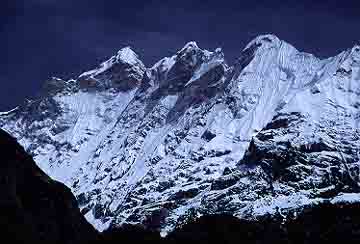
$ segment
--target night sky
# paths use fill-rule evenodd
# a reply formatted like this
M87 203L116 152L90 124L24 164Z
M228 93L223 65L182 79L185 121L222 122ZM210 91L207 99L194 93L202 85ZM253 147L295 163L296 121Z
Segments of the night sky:
M312 53L320 57L329 57L351 47L360 40L360 1L339 1L329 0L316 3L308 0L290 4L289 1L274 1L246 0L228 1L224 0L208 1L165 0L161 1L87 0L0 0L0 52L1 56L0 77L1 86L0 93L0 111L11 109L28 97L34 96L44 80L52 76L63 78L74 78L82 72L92 68L124 46L129 45L138 53L146 65L150 66L162 57L171 55L188 41L195 40L201 48L212 50L221 46L230 65L248 42L259 34L271 33L292 44L300 50Z

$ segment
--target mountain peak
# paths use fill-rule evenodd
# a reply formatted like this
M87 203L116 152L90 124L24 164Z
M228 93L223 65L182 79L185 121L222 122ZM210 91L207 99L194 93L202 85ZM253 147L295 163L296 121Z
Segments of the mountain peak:
M100 66L95 69L85 72L79 76L80 78L85 77L94 77L110 69L116 64L126 64L132 66L139 66L143 71L145 68L145 66L130 46L126 46L118 51L117 55L113 56L109 59L100 64Z
M185 46L178 52L182 52L189 49L199 49L199 48L196 42L195 41L191 41L185 44Z
M263 34L265 35L260 35L253 39L245 48L246 49L254 45L260 45L268 47L279 47L282 41L275 35L271 34Z
M354 53L352 54L357 56L360 57L360 44L356 44L352 49L351 52Z
M139 57L133 50L130 46L128 46L119 50L116 57L116 61L118 62L122 62L130 64L135 65L140 62Z
M186 43L184 47L177 52L177 56L180 57L195 55L198 53L203 51L197 44L195 41L191 41L187 43Z
M119 50L116 55L113 56L109 59L100 64L101 65L92 70L85 72L79 76L80 86L81 88L98 87L104 88L115 87L127 90L139 84L143 77L146 71L146 67L139 58L137 54L136 54L129 45Z

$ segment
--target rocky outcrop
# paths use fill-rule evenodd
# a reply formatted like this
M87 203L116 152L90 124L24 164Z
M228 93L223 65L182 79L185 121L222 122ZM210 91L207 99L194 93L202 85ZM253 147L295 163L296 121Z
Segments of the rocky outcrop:
M127 91L133 89L141 84L142 79L146 74L146 69L144 65L138 58L137 54L129 47L124 47L126 48L121 49L117 54L101 64L98 68L91 71L86 72L79 76L78 81L80 88L85 90L98 89L96 90L113 88L120 91Z

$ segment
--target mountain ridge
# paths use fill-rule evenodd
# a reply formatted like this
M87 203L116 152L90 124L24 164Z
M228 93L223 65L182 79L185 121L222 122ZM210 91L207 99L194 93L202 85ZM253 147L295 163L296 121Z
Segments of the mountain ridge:
M212 52L199 48L195 42L190 42L172 56L161 59L148 69L131 49L125 48L93 70L84 73L75 80L50 79L45 87L45 92L39 99L27 102L12 112L0 114L0 127L10 132L35 158L36 163L51 162L40 166L46 173L69 186L77 197L84 215L99 230L126 223L140 223L160 230L165 234L172 231L187 216L199 216L210 213L230 213L241 218L251 218L267 213L274 214L280 209L286 215L306 206L329 201L335 203L344 199L360 200L358 187L360 164L359 160L360 76L360 49L356 46L332 58L322 59L300 51L273 35L261 35L253 40L243 49L234 65L229 67L220 48Z
M136 57L136 59L142 63L141 59L139 59L139 55L134 51L132 46L125 46L117 51L117 55L115 55L101 63L99 67L83 72L78 72L80 73L76 79L72 78L68 80L64 80L59 77L51 77L43 83L45 85L50 81L58 81L62 82L71 83L77 80L81 77L86 75L86 73L93 72L103 64L110 61L116 57L121 53L123 49L132 51ZM243 49L242 51L244 51L250 47L251 45L262 40L268 42L275 41L279 45L283 43L287 44L296 49L295 47L285 41L282 40L277 36L273 34L261 34L252 39ZM301 53L312 56L320 60L327 60L335 57L347 52L349 52L349 56L350 55L355 52L355 53L359 52L360 48L360 44L354 43L352 48L349 48L343 51L338 53L337 55L323 58L320 58L312 54L305 51L298 51ZM164 57L148 67L144 65L145 69L151 70L155 68L163 61L167 59L171 59L171 57ZM185 49L190 45L195 45L198 49L199 47L196 41L189 41L180 49L176 52L178 53ZM234 67L237 63L239 58L237 58L230 67ZM0 114L6 113L13 110L18 107L14 107L14 109L9 110L0 112ZM220 50L222 53L222 48L220 46L214 50ZM34 99L34 97L30 97L25 100L30 100L30 101ZM205 48L201 50L207 51ZM47 89L43 87L43 89ZM175 55L171 56L174 57Z

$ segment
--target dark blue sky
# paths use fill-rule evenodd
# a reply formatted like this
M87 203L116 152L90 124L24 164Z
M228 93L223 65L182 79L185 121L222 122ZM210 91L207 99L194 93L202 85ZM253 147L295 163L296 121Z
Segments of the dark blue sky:
M131 45L138 53L148 67L164 56L171 55L188 41L196 40L200 47L212 50L218 47L222 47L229 63L233 61L248 42L259 34L272 33L303 51L310 52L320 57L332 56L354 45L360 38L360 1L331 0L314 2L309 0L295 1L279 1L243 0L191 1L184 0L174 1L156 1L146 0L142 1L82 0L0 0L0 52L1 56L0 75L0 110L7 110L17 105L27 97L34 95L47 77L54 76L65 78L75 77L80 73L95 66L101 61L109 57L124 45Z

